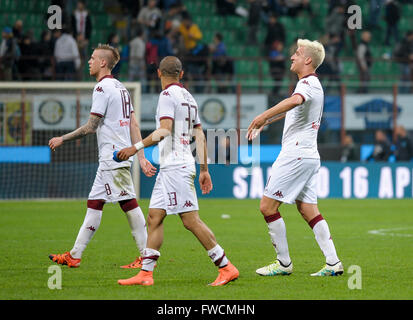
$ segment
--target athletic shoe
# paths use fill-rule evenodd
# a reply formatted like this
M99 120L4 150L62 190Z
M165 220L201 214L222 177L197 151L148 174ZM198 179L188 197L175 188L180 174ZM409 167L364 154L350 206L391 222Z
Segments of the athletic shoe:
M285 275L289 275L291 274L293 270L293 266L292 262L287 266L282 265L280 261L278 259L271 264L263 267L256 270L256 273L263 276L268 276Z
M63 265L67 265L68 267L72 267L76 268L80 266L80 263L81 259L77 259L73 258L70 254L70 252L66 252L62 254L50 254L49 257L51 260L59 264Z
M141 257L137 257L137 259L133 262L127 265L124 265L119 268L123 268L138 269L142 268L142 259Z
M153 272L149 271L141 270L137 275L131 278L118 280L119 285L137 285L150 286L154 284L153 276Z
M326 264L320 271L319 271L315 273L311 274L311 276L335 276L342 275L344 271L344 269L342 264L340 261L333 265Z
M228 263L225 267L219 268L219 274L215 281L214 282L209 284L211 286L222 286L232 281L236 280L239 276L239 272L236 267L229 262Z

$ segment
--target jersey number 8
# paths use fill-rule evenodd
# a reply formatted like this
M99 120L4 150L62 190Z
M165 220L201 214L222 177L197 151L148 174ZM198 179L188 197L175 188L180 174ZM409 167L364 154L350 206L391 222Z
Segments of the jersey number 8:
M123 89L119 91L121 92L122 105L123 117L124 119L128 119L130 118L131 110L131 99L129 94L127 90Z

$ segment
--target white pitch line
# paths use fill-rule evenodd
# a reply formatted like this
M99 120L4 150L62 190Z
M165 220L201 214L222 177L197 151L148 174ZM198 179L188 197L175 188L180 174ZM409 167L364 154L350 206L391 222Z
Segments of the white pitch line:
M408 230L413 229L413 227L403 227L399 228L393 228L385 229L371 230L367 232L370 234L385 236L389 236L406 237L413 237L413 234L403 233L395 233L391 231L395 231Z

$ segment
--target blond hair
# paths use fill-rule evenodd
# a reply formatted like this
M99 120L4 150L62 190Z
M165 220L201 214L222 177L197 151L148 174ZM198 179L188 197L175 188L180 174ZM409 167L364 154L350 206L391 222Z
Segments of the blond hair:
M306 54L307 55L312 59L312 64L315 69L317 69L322 63L325 57L325 51L324 47L320 42L316 41L311 41L307 39L298 39L297 42L297 46L299 47L303 47Z
M120 55L118 50L112 46L111 46L107 44L99 44L98 47L95 48L95 50L104 50L105 52L109 52L109 54L105 54L105 61L106 59L108 69L111 70L114 68L119 61L120 59Z

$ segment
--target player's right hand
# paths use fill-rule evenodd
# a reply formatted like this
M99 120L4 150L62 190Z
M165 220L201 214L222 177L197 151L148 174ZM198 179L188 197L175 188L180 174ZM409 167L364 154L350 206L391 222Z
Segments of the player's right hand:
M248 140L252 140L260 133L264 126L266 121L265 117L261 114L262 115L257 116L250 124L247 130L247 134L246 137Z
M132 147L125 148L121 150L117 153L117 158L122 161L124 161L128 159L136 153L137 151L135 147L136 146L130 146Z
M52 137L54 138L50 139L48 144L51 150L55 151L55 149L63 144L63 138L61 137Z

